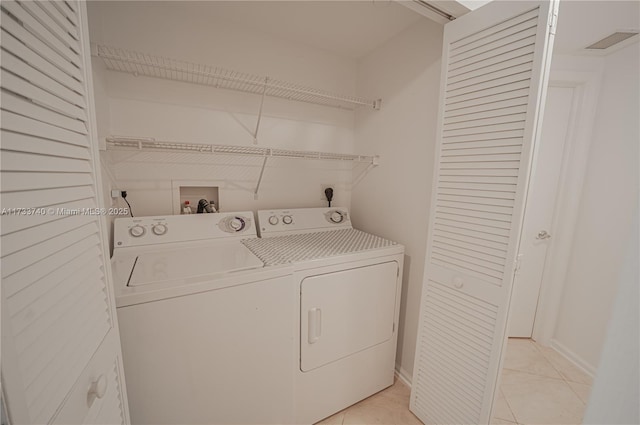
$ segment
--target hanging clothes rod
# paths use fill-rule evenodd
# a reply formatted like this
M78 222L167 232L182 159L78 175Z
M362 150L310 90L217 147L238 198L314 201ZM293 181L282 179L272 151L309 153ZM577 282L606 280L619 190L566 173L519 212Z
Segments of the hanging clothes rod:
M245 73L214 66L189 62L103 45L92 45L92 54L102 59L108 69L132 74L179 81L245 92L255 94L351 110L361 107L369 107L376 110L380 109L382 99L374 100L356 96L338 94L318 89L254 74Z
M424 0L412 0L416 3L423 7L428 9L433 12L441 16L450 21L452 21L456 19L454 16L446 12L431 4Z

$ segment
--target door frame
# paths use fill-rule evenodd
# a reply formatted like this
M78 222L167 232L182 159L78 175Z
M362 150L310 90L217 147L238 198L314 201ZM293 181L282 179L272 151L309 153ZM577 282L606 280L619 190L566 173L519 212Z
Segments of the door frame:
M563 156L561 173L554 210L552 225L550 231L553 236L547 253L533 327L533 339L545 346L552 346L572 250L577 218L579 211L591 144L593 125L597 110L597 104L603 71L603 61L599 58L565 57L553 57L549 83L549 87L569 87L575 90L569 127Z

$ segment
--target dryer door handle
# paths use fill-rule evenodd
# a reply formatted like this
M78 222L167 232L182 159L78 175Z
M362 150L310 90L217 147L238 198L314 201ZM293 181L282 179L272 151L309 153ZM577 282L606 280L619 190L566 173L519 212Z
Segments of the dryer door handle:
M313 344L318 341L321 335L321 322L322 316L320 308L313 308L308 311L308 343Z

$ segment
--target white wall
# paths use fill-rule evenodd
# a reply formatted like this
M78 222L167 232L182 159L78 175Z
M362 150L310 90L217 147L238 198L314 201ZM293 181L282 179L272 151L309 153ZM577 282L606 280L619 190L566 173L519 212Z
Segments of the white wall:
M362 59L358 63L358 89L362 92L376 92L384 99L381 112L358 111L356 115L356 148L358 152L381 155L381 165L374 169L354 190L352 196L352 218L359 228L399 242L405 246L405 260L399 330L399 340L396 361L401 374L410 381L413 369L426 243L430 195L432 182L436 121L439 94L442 39L442 26L426 19L410 27Z
M626 250L632 222L634 208L638 201L638 141L640 137L638 126L639 108L639 72L638 43L605 57L604 73L586 173L576 225L572 254L569 264L562 301L559 311L554 339L557 346L592 370L598 365L616 292L619 273Z
M356 66L355 60L221 20L215 13L216 2L189 2L188 7L182 2L90 2L89 7L91 42L98 43L183 60L220 66L346 94L355 94ZM254 200L253 191L259 175L262 160L228 156L164 153L127 153L106 151L102 153L105 170L105 189L127 190L135 215L172 214L179 200L172 198L172 181L196 181L219 187L220 208L225 211L273 208L323 206L321 184L334 184L334 205L350 206L351 167L333 162L278 160L269 161L261 187L259 200ZM141 77L106 70L101 60L94 58L99 134L102 139L108 135L150 137L164 141L253 146L251 132L255 128L260 96L171 81ZM304 150L350 153L354 151L354 112L308 104L267 98L258 138L260 146Z
M640 361L640 302L639 257L640 259L638 220L639 209L635 208L633 231L628 235L630 239L618 285L618 291L614 305L612 318L607 329L607 335L600 364L584 419L584 424L640 424Z

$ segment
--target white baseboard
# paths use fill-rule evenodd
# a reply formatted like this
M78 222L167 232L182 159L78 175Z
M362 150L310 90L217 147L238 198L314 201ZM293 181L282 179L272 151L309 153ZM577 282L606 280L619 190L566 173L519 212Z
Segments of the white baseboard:
M596 372L596 368L584 360L579 356L571 350L553 338L551 341L551 347L577 367L589 375L589 376L594 377Z
M406 385L410 388L411 388L411 384L412 380L411 379L411 375L405 370L401 367L397 365L396 364L396 368L395 373L398 378L399 379Z

